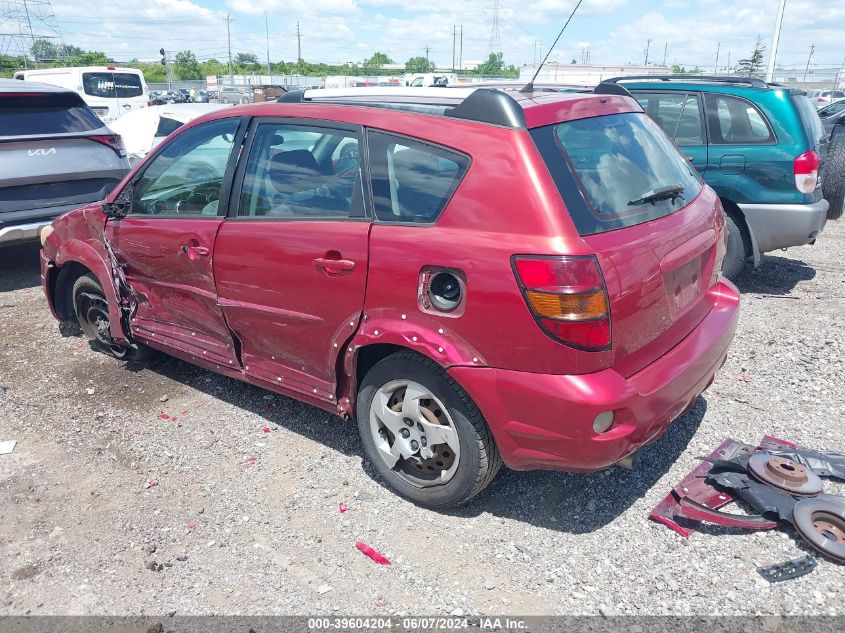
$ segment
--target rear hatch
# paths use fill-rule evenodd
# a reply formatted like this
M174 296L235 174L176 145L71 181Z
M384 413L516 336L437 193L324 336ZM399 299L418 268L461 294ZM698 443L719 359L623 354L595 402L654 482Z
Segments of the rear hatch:
M643 113L624 113L565 122L531 131L580 234L595 252L606 286L610 305L613 368L625 376L632 375L666 353L689 334L702 321L712 307L705 292L714 283L723 236L723 214L715 194L702 184L701 178L662 131Z
M116 144L119 140L87 107L77 93L32 93L17 92L0 96L0 223L12 223L51 217L51 208L102 200L128 171L128 164Z

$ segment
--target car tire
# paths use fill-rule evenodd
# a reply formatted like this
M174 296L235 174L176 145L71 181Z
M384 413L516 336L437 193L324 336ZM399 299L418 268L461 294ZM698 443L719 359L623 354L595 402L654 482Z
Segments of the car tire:
M109 321L108 312L108 301L99 282L93 274L84 274L77 278L72 287L71 296L74 313L82 331L96 349L121 360L132 361L140 361L147 360L154 355L154 351L144 345L138 344L125 345L115 342L108 334Z
M827 216L828 220L837 220L842 216L845 205L845 124L837 124L833 128L829 141L822 185L823 198L828 201L829 205Z
M435 362L414 352L402 351L382 359L367 372L360 386L357 402L357 424L366 455L387 485L400 495L421 506L438 509L446 509L464 503L482 491L493 479L501 466L499 451L482 414L467 393ZM416 444L419 450L407 459L401 456L391 465L393 450L399 451L397 441L410 449ZM445 441L429 444L426 436L439 437ZM382 424L382 418L390 418L390 424ZM420 443L432 454L424 454ZM391 415L385 415L386 407L391 409Z
M725 228L727 235L727 243L725 256L722 265L722 275L733 281L744 269L746 265L748 255L746 251L744 238L740 229L730 216L725 216L726 221Z

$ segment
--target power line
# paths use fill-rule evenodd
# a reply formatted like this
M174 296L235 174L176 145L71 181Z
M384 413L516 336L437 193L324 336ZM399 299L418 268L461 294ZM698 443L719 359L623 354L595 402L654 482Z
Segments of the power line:
M492 53L500 52L502 47L501 45L500 22L499 12L500 6L499 0L494 0L494 4L492 8L491 29L490 35L489 52Z

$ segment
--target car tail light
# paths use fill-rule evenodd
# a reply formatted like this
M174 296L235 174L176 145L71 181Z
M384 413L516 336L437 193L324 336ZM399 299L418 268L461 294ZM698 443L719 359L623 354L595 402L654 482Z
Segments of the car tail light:
M514 256L513 268L526 302L535 319L544 331L554 339L573 347L587 351L599 351L610 349L611 335L609 304L603 279L595 256Z
M95 135L88 137L94 141L100 143L114 150L118 155L122 157L126 156L126 150L121 136L114 134L112 135Z
M794 170L796 186L800 193L808 194L812 193L816 189L818 178L818 172L820 164L820 157L816 151L811 150L802 154L794 159Z

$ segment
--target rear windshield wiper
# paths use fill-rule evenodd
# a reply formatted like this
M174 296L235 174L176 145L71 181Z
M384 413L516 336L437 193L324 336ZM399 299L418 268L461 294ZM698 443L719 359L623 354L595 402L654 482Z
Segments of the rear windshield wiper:
M669 185L653 189L646 192L636 199L632 200L627 203L630 206L641 204L648 202L653 203L657 201L669 199L673 200L681 195L685 189L683 185L677 184L671 184Z

